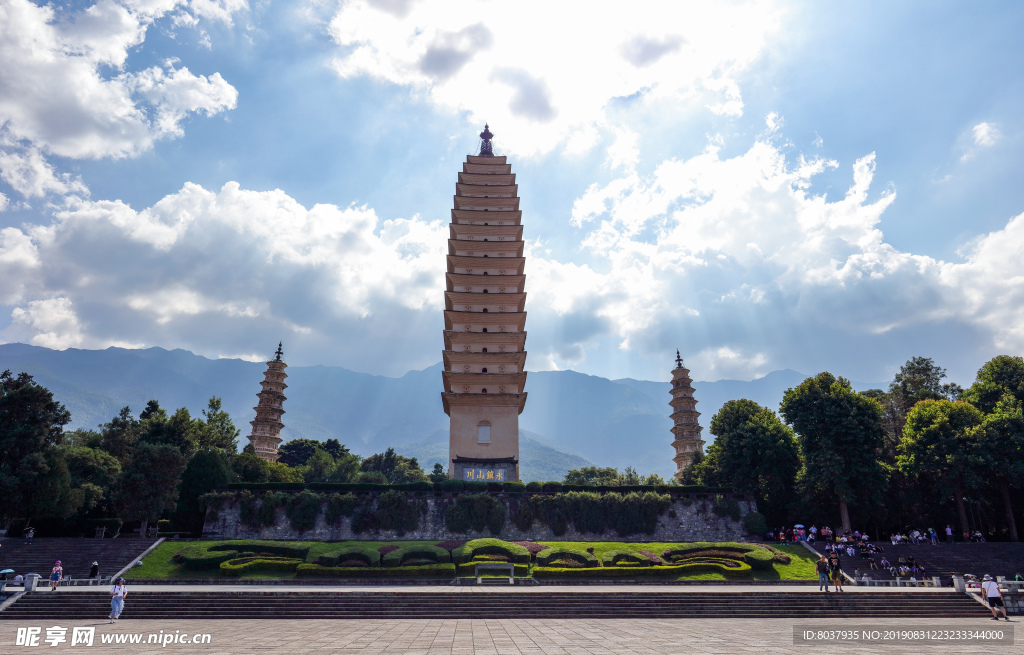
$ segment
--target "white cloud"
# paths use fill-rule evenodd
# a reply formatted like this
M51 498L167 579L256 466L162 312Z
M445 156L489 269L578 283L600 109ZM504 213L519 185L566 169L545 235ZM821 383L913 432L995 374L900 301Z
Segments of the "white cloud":
M150 148L157 139L181 134L180 121L192 112L214 114L235 107L236 91L217 73L208 76L192 74L187 68L174 68L170 63L138 72L127 69L129 54L142 45L151 22L182 4L171 0L120 4L111 0L102 0L81 10L56 11L52 5L39 6L27 0L5 0L0 3L0 97L0 170L5 180L26 197L54 193L78 193L82 191L44 159L52 155L75 159L131 157ZM245 7L244 2L230 0L226 3L205 3L195 10L221 21Z
M668 3L652 0L623 3L548 2L541 0L500 3L471 0L424 0L414 3L347 0L330 22L330 34L341 49L333 67L343 77L366 76L410 87L445 109L468 112L475 123L490 122L503 152L525 155L549 151L595 126L606 126L605 106L613 99L639 95L645 102L669 98L677 115L707 105L714 113L738 116L744 106L736 77L760 56L769 40L780 28L780 12L770 0L732 3ZM569 150L580 148L570 140Z
M973 140L975 145L981 147L991 147L998 141L1001 135L995 125L986 122L982 122L974 126L972 129Z
M81 345L83 341L82 327L69 299L64 297L32 301L24 308L15 308L12 314L12 324L5 332L17 338L21 335L29 336L27 341L34 345L60 350Z

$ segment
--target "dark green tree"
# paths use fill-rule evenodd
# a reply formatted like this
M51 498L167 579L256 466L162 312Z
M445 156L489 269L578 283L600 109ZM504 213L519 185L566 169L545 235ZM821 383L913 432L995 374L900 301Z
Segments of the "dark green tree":
M981 447L980 431L976 429L982 422L983 414L969 403L944 400L924 400L915 405L908 415L903 438L900 444L897 464L902 471L915 476L932 475L953 495L963 533L970 531L964 500L966 490L977 487L980 481L979 472L985 463Z
M230 458L232 468L237 476L239 482L261 483L266 482L303 482L303 477L301 471L277 462L269 462L250 452L243 452Z
M194 420L187 408L180 408L175 413L168 417L163 410L152 413L140 421L140 441L155 444L169 445L178 449L187 460L196 450L199 444L204 425L201 421Z
M236 476L231 466L229 458L221 448L205 448L197 451L188 462L182 474L178 489L177 503L173 518L175 528L185 532L202 532L205 515L205 509L199 501L199 497L216 489L223 488L234 480Z
M996 481L1004 508L1008 531L1011 541L1019 541L1018 533L1010 493L1010 486L1020 487L1024 478L1024 413L1022 409L1023 404L1010 393L1006 393L990 413L984 416L981 426L980 443L981 454L985 461L985 468L989 475Z
M278 449L279 457L277 461L288 466L295 467L304 466L308 461L322 446L321 442L310 439L300 439L290 440L281 444Z
M388 448L385 453L373 455L363 460L360 467L361 471L368 473L379 472L386 478L387 482L392 484L422 481L428 481L428 478L421 468L416 458L409 458L396 454L393 448Z
M129 462L123 469L114 498L121 519L141 521L141 533L145 534L148 522L158 519L165 512L174 508L178 493L178 486L187 462L179 449L169 445L141 442L133 449Z
M118 460L101 449L82 446L62 446L60 450L69 471L71 487L83 490L82 510L90 510L106 498L109 498L121 473L121 466Z
M823 372L786 391L779 411L796 432L804 465L798 476L797 489L808 502L838 506L843 529L851 530L849 507L854 506L867 511L879 503L884 484L883 470L878 460L883 440L881 421L883 409L876 401L855 393L846 379Z
M728 401L711 420L710 431L717 439L709 446L705 459L695 467L694 474L699 484L710 486L727 486L738 492L755 496L761 513L773 524L781 524L788 518L787 509L794 496L796 480L801 467L799 452L794 433L770 410L748 399Z
M344 483L353 481L360 472L360 460L358 456L347 453L342 455L337 459L331 456L325 449L317 447L313 455L301 469L303 477L307 482L335 482Z
M13 501L15 507L22 511L30 523L33 518L52 518L65 519L75 514L85 501L85 490L72 488L71 475L59 449L49 448L27 455L19 464L16 472L18 484L9 500Z
M985 413L991 413L1002 398L1005 393L1011 394L1019 401L1024 402L1024 357L1000 355L985 363L978 372L975 383L964 393L963 399L972 404Z
M584 468L569 470L562 481L566 484L596 486L617 486L619 483L619 473L617 469L610 467L605 468L593 467L582 467Z
M44 503L51 502L73 504L59 489L56 495L47 486L66 482L70 488L70 478L62 458L51 451L62 442L63 428L70 420L70 414L64 406L54 400L51 391L34 382L33 377L23 372L14 377L9 370L0 373L0 499L0 513L10 521L18 511L28 516L54 515ZM45 476L53 470L55 478L48 480Z
M126 406L111 421L101 426L101 448L119 460L123 468L130 459L135 446L139 442L143 431L141 423L132 416L130 407Z
M430 481L436 484L444 481L448 479L448 476L444 469L443 465L440 463L435 463L432 471L429 475Z
M203 410L203 421L198 432L198 448L212 448L219 449L230 455L237 451L238 439L240 432L233 423L228 413L222 409L222 399L216 396L212 396L209 401L207 409Z

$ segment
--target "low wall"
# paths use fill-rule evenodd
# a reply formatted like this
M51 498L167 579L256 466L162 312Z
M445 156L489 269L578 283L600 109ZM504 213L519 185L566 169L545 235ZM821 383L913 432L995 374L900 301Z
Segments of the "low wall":
M608 540L684 542L699 541L747 541L750 537L742 525L742 518L757 509L754 501L738 499L741 520L716 515L712 510L712 499L686 496L674 498L665 512L659 518L653 534L640 533L621 536L616 533L595 534L578 532L571 523L564 534L555 535L549 527L536 520L529 530L519 530L513 521L515 506L522 494L496 494L497 498L505 503L508 516L498 536L488 532L453 532L447 529L444 516L445 509L454 502L453 495L417 495L413 498L424 503L418 529L399 535L394 531L377 530L353 533L350 517L343 517L339 525L329 525L325 520L322 506L313 528L304 532L294 531L283 509L277 509L273 526L254 527L241 521L239 503L235 501L224 502L219 509L208 510L202 537L210 539L253 539L338 541L353 540L417 540L438 541L496 536L509 541L582 541Z

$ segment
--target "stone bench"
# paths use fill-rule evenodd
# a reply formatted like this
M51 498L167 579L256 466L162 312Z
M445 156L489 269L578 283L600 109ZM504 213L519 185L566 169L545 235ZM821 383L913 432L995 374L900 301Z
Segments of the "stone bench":
M508 581L510 585L514 585L514 563L509 563L494 562L492 563L476 563L474 569L476 580L476 584L483 584L483 579L481 572L485 570L506 570L508 573Z

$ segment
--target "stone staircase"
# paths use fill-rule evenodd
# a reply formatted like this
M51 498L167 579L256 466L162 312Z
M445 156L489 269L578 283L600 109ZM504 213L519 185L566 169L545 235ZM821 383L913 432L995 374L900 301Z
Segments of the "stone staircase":
M37 538L30 544L25 544L22 538L6 538L0 541L0 569L12 568L16 572L7 576L9 581L17 574L37 573L43 576L40 585L48 578L55 561L61 560L65 575L74 578L87 578L93 560L99 563L101 577L109 577L129 564L157 540L144 538L119 538L113 539L67 538Z
M497 592L475 593L412 592L190 592L149 592L136 590L129 595L121 619L320 619L577 618L809 618L818 619L888 617L925 618L983 618L990 615L984 607L964 595L951 592L860 592L856 593L780 592L654 592ZM109 594L89 591L65 592L43 592L24 595L0 614L0 620L89 620L105 618L109 612Z

